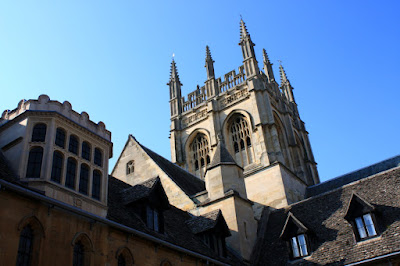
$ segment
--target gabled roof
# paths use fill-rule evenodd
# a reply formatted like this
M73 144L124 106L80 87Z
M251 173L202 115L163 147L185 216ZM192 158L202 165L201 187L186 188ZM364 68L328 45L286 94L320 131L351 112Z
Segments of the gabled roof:
M262 220L267 224L262 236L258 236L257 241L254 260L252 265L287 265L289 260L291 265L341 265L354 263L393 253L400 252L400 180L400 166L391 170L383 172L322 194L304 200L291 205L284 209L273 210L266 219ZM344 218L349 209L349 202L358 202L358 198L368 200L366 206L373 206L378 213L376 226L377 231L381 232L380 237L374 239L368 244L361 245L357 244L351 224ZM310 254L307 258L290 262L290 251L285 240L280 237L288 219L288 212L292 213L296 218L312 232L312 236L310 248ZM263 228L265 224L260 224L258 228Z
M306 233L309 229L305 226L289 211L285 224L279 238L286 240L299 234Z
M364 199L357 194L358 193L353 192L350 200L348 203L344 218L348 220L361 216L364 214L371 212L375 210L374 206L373 206Z
M126 205L130 204L143 199L148 199L146 200L163 209L166 209L170 207L169 204L168 199L163 188L159 177L153 178L144 182L123 190L121 192L122 203Z
M235 161L226 148L223 141L219 138L218 141L218 143L211 162L209 166L208 165L207 170L211 169L219 165L235 165L239 167Z
M130 136L146 153L170 178L178 186L189 196L194 195L205 190L205 185L204 181L203 181L198 178L177 165L164 158L146 147L138 142L131 134Z
M198 234L207 231L212 230L216 230L222 232L224 236L229 236L231 235L221 211L219 210L215 210L200 216L195 216L191 218L192 219L186 221L186 223L194 234Z

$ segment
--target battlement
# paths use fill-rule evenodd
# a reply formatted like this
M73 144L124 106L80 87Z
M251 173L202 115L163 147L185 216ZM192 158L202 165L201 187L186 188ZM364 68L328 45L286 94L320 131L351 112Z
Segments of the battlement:
M221 77L217 78L216 81L217 90L218 94L212 97L210 97L205 87L206 86L199 87L198 85L196 91L190 92L187 96L187 101L184 96L181 98L182 106L182 112L186 112L205 102L209 99L211 99L219 94L221 94L236 87L237 86L243 84L246 80L246 75L244 72L244 67L243 65L238 68L238 75L234 69L223 76L224 80L221 79Z
M21 100L18 104L17 108L13 110L5 110L2 114L0 121L0 126L4 125L4 124L22 114L27 111L55 112L60 114L68 119L100 136L109 141L111 141L111 132L105 129L105 123L101 122L96 123L90 120L88 113L84 112L80 114L72 109L72 105L67 101L61 103L57 101L50 100L49 96L45 95L40 95L38 100L31 99L29 100Z

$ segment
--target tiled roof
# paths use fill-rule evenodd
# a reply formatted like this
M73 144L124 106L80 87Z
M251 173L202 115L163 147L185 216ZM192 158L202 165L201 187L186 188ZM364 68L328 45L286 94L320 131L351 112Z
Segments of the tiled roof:
M220 212L220 210L215 210L200 216L195 216L186 222L189 227L194 234L197 234L214 228L215 227L217 223L217 219Z
M187 171L166 159L144 146L138 142L137 142L143 149L162 170L189 196L196 194L205 190L205 183L201 180Z
M378 173L395 167L400 166L400 155L393 157L388 159L360 169L344 175L338 177L319 184L314 185L307 188L307 197L311 197L331 190L353 182Z
M279 237L290 211L298 220L308 228L310 236L310 256L289 262L294 265L323 265L327 264L340 265L356 262L395 252L400 251L400 167L369 177L332 191L302 201L291 205L286 208L273 211L269 214L268 219L260 219L268 224L263 234L258 236L257 250L254 251L255 256L253 261L254 265L286 265L290 260L286 242ZM355 240L352 227L345 218L348 204L354 192L369 202L374 207L376 212L377 228L379 232L379 237L359 242ZM260 228L263 228L263 224L259 224Z
M3 179L11 182L16 181L15 175L9 167L6 159L0 150L0 179Z
M217 146L210 164L207 169L210 169L222 164L224 164L237 165L237 164L228 151L225 146L222 140L219 140Z
M153 178L137 185L125 189L120 192L124 204L128 204L127 203L136 201L143 198L148 197L152 189L157 182L159 182L159 178L157 177L158 178Z

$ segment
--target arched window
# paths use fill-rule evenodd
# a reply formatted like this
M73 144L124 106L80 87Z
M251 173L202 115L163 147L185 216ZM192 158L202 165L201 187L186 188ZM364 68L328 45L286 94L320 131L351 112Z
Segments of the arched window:
M19 266L26 266L31 265L32 257L32 249L34 237L32 228L29 224L25 226L21 232L20 237L18 250L17 261L16 265Z
M67 168L66 175L65 186L72 189L75 189L76 171L77 169L77 162L76 160L72 158L68 158L67 163Z
M102 152L99 148L95 148L94 155L94 164L98 165L98 166L102 167Z
M253 163L254 159L251 137L251 131L247 122L244 116L236 116L232 118L229 129L235 161L241 166L243 167L249 164Z
M43 123L38 123L40 124L36 124L33 128L32 135L32 142L43 142L45 141L46 131L47 125Z
M53 159L51 176L51 180L54 181L58 183L62 182L61 181L63 166L64 157L62 153L58 151L54 151L53 155Z
M123 247L117 250L116 256L118 264L118 266L130 266L134 265L134 260L131 252L127 247Z
M196 135L196 136L193 140L189 148L189 162L191 165L191 171L197 176L203 178L207 166L210 162L209 147L208 141L205 135L200 133Z
M84 246L81 241L77 241L74 246L73 253L73 266L83 266L85 261L85 257Z
M96 170L94 170L93 173L92 191L92 197L95 199L100 200L100 196L101 182L101 176L102 176L100 171Z
M88 194L89 175L89 169L88 165L84 164L81 165L81 166L79 186L79 192L86 195Z
M91 148L89 143L85 141L82 144L82 158L87 160L90 161L91 159Z
M132 160L133 161L129 161L126 166L126 174L128 175L133 173L134 171L134 161Z
M43 148L41 147L35 147L30 150L29 155L27 168L26 177L29 178L40 178L41 173L41 169L43 153Z
M55 145L56 145L62 148L65 148L66 133L64 129L60 128L57 128L56 132Z
M78 143L78 138L76 136L72 135L71 134L69 141L69 152L73 153L77 155L78 154L78 150L79 144L78 146L79 141Z

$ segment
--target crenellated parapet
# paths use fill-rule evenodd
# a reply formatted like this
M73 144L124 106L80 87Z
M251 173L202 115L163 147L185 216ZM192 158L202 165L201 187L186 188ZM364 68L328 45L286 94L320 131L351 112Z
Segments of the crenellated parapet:
M73 110L71 105L67 100L62 103L54 100L50 100L49 96L45 95L40 95L37 100L32 99L30 100L21 100L18 104L17 108L13 110L5 110L2 114L0 121L0 126L6 124L7 122L28 111L35 112L55 112L59 114L92 132L101 137L111 142L111 132L107 130L104 123L100 121L101 122L96 123L90 120L88 113L83 111L84 112L79 113Z

